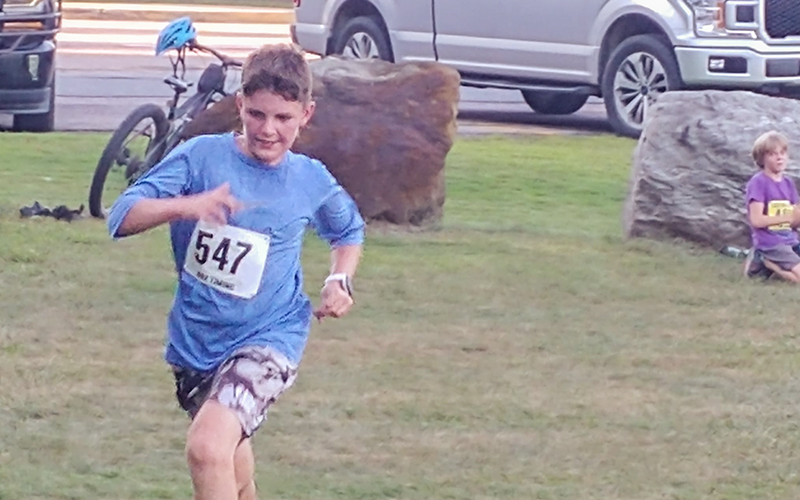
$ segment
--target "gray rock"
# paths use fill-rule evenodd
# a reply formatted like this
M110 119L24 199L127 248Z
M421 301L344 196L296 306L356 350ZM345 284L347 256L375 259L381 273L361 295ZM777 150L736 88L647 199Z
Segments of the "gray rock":
M800 166L791 156L800 157L800 101L772 97L741 91L681 91L666 93L650 111L649 117L633 155L633 165L628 193L623 212L623 227L626 237L644 237L660 240L681 239L718 248L727 245L750 246L750 236L744 203L745 184L759 170L750 157L753 144L759 135L773 129L784 133L790 141L790 161L786 173L796 181L800 178Z
M354 199L366 220L418 226L429 225L441 220L445 196L444 170L445 159L455 139L460 77L457 71L438 63L413 63L391 64L380 60L358 61L328 57L311 63L316 111L308 127L301 132L293 150L321 160ZM226 98L199 115L184 131L184 138L207 133L217 133L241 128L233 98Z

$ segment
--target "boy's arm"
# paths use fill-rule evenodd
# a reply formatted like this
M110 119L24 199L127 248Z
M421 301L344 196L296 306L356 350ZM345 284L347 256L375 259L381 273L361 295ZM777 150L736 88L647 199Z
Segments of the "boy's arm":
M362 254L362 244L351 244L332 248L330 253L331 259L330 275L344 274L352 278L355 274Z
M147 172L134 184L125 190L114 203L109 212L107 219L108 228L112 237L119 238L141 232L168 221L170 217L165 212L175 210L172 199L189 191L190 177L189 157L183 152L187 146L182 145ZM173 210L165 210L171 207Z
M218 223L225 223L230 212L235 211L240 206L230 193L228 184L223 185L211 191L188 196L191 176L189 158L185 148L175 150L123 193L114 203L108 217L109 231L114 238L129 236L175 220L194 220L205 219Z
M763 213L765 204L757 201L750 201L748 208L748 215L751 225L756 228L765 228L773 225L784 224L794 224L798 211L793 207L789 213L772 216L766 215Z
M793 216L790 225L792 229L796 229L800 224L800 195L797 190L796 183L792 180L790 184L791 190L791 195L792 212Z
M332 248L331 253L331 272L321 291L321 303L319 308L314 311L314 316L321 320L325 316L338 318L348 313L354 304L351 280L356 271L362 252L362 245L346 245Z
M351 281L356 272L361 257L364 234L364 222L350 196L339 187L322 205L315 214L313 225L318 235L329 242L331 246L331 263L330 274L321 291L322 304L314 313L317 318L321 319L326 316L339 317L348 313L353 304Z
M163 199L140 199L132 206L117 229L117 236L127 236L139 233L160 225L178 220L205 220L217 224L225 224L229 215L239 209L240 203L231 194L227 183L213 190L199 194Z

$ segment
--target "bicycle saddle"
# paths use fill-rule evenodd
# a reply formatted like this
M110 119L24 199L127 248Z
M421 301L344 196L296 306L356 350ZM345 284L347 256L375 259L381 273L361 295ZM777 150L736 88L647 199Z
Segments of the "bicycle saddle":
M176 92L181 93L186 92L192 84L191 82L187 82L173 75L164 79L164 82L173 88Z

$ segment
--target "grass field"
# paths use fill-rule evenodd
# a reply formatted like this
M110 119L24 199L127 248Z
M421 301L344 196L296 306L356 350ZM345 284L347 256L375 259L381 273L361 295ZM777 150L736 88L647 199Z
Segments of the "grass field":
M262 499L411 499L415 500L550 499L795 499L800 497L798 413L800 342L794 316L799 291L789 285L742 282L737 261L683 245L622 240L619 221L634 142L611 137L459 139L448 159L446 216L441 229L411 233L371 229L357 283L357 307L349 317L315 326L297 384L275 407L255 440ZM54 134L43 136L3 134L0 143L0 499L188 499L192 494L182 455L186 421L173 399L170 375L161 359L164 326L174 284L165 229L123 241L111 243L101 221L19 220L17 208L37 200L49 206L82 204L105 135ZM305 254L307 284L313 299L328 266L325 248L311 236Z

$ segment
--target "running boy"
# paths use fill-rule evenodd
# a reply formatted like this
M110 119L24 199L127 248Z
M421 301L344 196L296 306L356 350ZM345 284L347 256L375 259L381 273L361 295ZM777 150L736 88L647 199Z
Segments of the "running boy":
M321 163L290 151L300 129L308 123L315 109L311 96L311 72L302 54L289 46L265 46L248 56L242 71L242 87L236 99L244 133L196 137L178 147L130 188L113 204L108 221L110 233L117 239L170 223L172 250L179 281L168 321L168 336L165 359L174 369L177 400L192 418L187 437L186 453L196 500L255 499L254 464L250 438L264 420L269 406L293 384L309 333L312 315L341 317L353 306L351 282L360 258L365 225L353 201ZM331 244L331 273L322 286L320 307L313 312L304 290L300 254L307 225Z
M793 228L797 223L798 211L796 207L798 200L798 192L793 180L784 175L788 160L788 139L774 130L760 136L755 142L751 155L761 171L755 174L747 184L745 198L747 213L752 236L752 249L745 264L745 275L749 277L757 275L765 268L785 279L795 283L800 282L800 256L797 252L798 236Z

